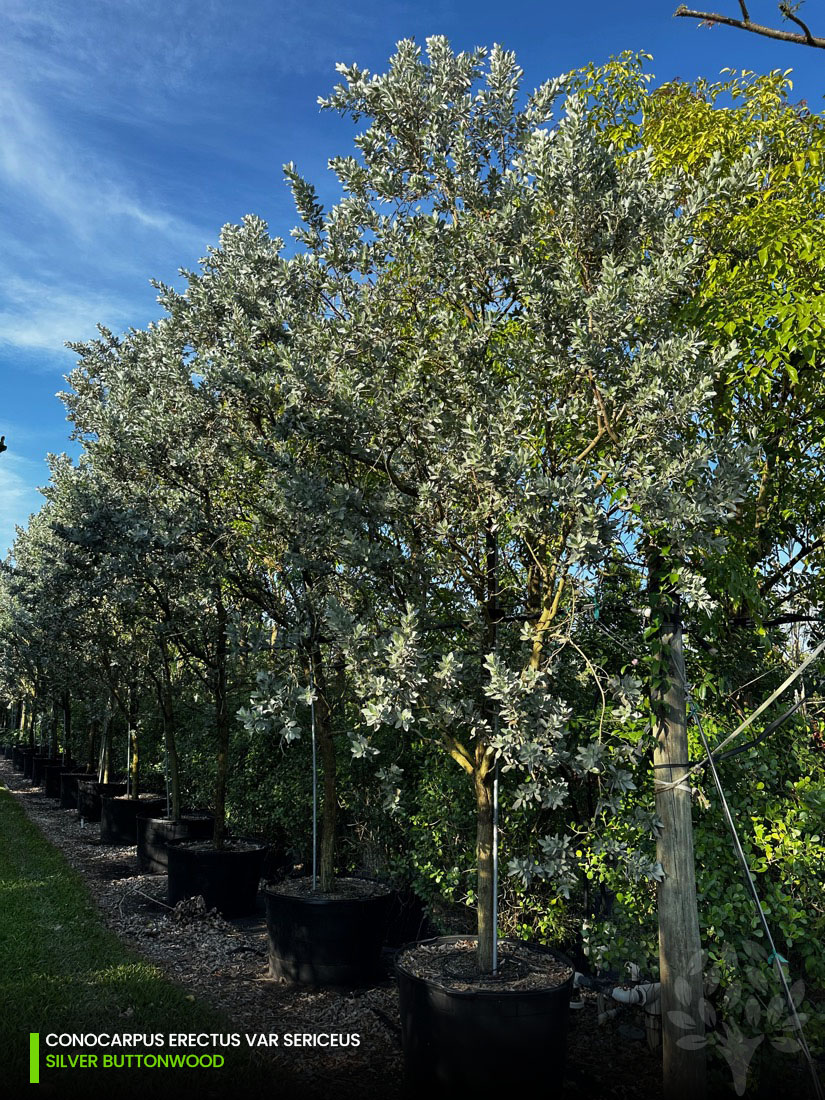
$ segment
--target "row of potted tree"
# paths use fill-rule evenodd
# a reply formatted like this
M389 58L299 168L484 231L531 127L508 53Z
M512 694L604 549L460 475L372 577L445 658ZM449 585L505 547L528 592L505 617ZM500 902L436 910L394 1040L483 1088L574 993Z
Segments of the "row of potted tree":
M367 125L352 156L331 160L345 197L328 212L292 165L285 168L301 220L291 255L258 217L227 228L182 291L157 284L165 316L148 328L75 346L79 359L63 398L83 455L77 463L53 457L44 508L20 534L0 586L3 693L9 705L27 691L62 703L68 740L73 695L86 700L101 782L110 777L112 720L118 714L128 741L129 801L140 801L141 701L154 694L162 737L166 829L176 833L184 820L176 707L182 676L197 682L211 709L214 772L212 849L189 842L200 863L244 845L227 834L227 793L238 731L273 746L311 742L313 806L310 883L267 892L272 927L291 909L318 910L336 894L339 773L345 762L374 762L373 781L391 813L406 798L403 752L426 742L463 778L475 804L474 976L457 964L458 945L441 952L475 1005L505 994L508 965L520 996L531 966L499 942L498 788L508 811L532 816L531 845L506 851L510 879L567 894L580 884L578 838L599 833L599 855L651 884L663 875L649 848L658 827L654 813L635 815L636 846L606 829L634 787L633 772L651 748L649 701L663 692L662 636L679 605L708 624L723 533L759 489L755 452L734 418L719 415L719 381L737 350L705 339L691 306L708 269L713 233L764 184L764 153L754 146L730 164L715 156L688 178L618 140L609 120L627 115L626 90L638 74L629 60L590 98L583 77L549 82L525 98L515 57L500 48L457 55L435 37L426 50L404 41L381 77L349 66L326 105ZM405 1029L405 1043L431 1050L440 1026L466 1052L469 1039L446 1024ZM273 970L299 981L306 976L286 946L273 948ZM612 605L610 660L592 643ZM565 817L578 793L586 804L585 823ZM430 959L409 969L428 991ZM170 865L188 841L170 836ZM537 1063L519 1054L526 1080ZM339 874L338 895L357 890Z
M533 1077L550 1056L559 1080L564 1066L568 1003L572 989L573 969L554 951L523 947L511 959L503 951L497 974L480 986L475 967L467 968L466 952L473 938L454 936L428 940L410 949L397 963L406 1070L410 1084L450 1088L475 1081L481 1087ZM228 918L255 913L267 845L257 839L225 837L220 848L213 846L214 815L205 811L183 811L177 819L163 813L164 799L130 796L126 783L103 782L88 768L80 771L65 752L55 754L54 747L25 744L8 728L2 752L31 783L89 824L99 822L101 843L135 845L138 872L167 874L169 904L200 896L208 909L216 908ZM320 890L314 871L310 878L290 878L264 883L270 971L274 978L308 985L347 988L371 982L381 975L381 956L395 899L390 885L346 876ZM414 951L423 952L423 962L451 963L460 969L454 973L423 973ZM480 1040L500 1051L479 1075L475 1053ZM518 988L532 969L533 977L524 990ZM531 967L525 964L525 951L536 956ZM515 1070L510 1059L519 1056L519 1066Z

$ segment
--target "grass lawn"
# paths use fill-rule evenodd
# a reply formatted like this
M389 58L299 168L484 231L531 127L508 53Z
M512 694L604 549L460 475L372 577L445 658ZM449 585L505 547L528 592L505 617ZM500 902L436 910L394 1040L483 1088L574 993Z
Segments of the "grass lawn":
M46 1048L45 1038L48 1033L159 1033L165 1037L169 1032L230 1033L239 1031L228 1019L198 1002L131 951L104 926L82 879L43 837L8 790L0 789L0 1037L3 1093L9 1097L28 1092L37 1098L37 1087L29 1085L29 1032L40 1032L40 1092L48 1096L197 1096L205 1099L231 1093L238 1096L289 1092L258 1064L251 1064L247 1049L217 1048L227 1061L222 1068L101 1069L102 1053L130 1054L130 1047L115 1046L110 1050L85 1048L83 1053L98 1053L98 1069L46 1069L46 1053L78 1054L78 1049ZM137 1046L132 1051L163 1054L192 1054L193 1050ZM198 1053L214 1051L210 1045Z

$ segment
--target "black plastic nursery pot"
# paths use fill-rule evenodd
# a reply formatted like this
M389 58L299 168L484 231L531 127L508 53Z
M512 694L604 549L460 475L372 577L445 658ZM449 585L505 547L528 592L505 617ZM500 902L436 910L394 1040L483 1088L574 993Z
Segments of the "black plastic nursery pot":
M100 837L102 843L113 845L135 845L137 841L137 816L144 814L152 815L162 812L166 804L165 798L157 796L144 796L136 798L107 794L101 796Z
M102 806L102 796L107 795L125 794L127 788L125 783L100 783L93 777L91 778L80 778L77 787L77 808L78 816L89 822L100 822Z
M256 910L258 887L267 845L256 839L240 837L226 838L223 849L215 849L208 840L176 839L167 843L168 873L168 898L171 905L191 897L202 896L207 909L217 908L225 917L249 915Z
M78 801L78 783L82 780L94 779L88 771L76 771L68 770L62 772L59 777L60 791L59 795L61 808L66 809L76 809Z
M391 891L376 884L375 894L359 897L327 897L310 894L299 896L279 892L277 887L265 887L270 973L275 978L311 986L355 986L368 983L379 973L381 953L393 900Z
M545 1098L560 1096L565 1067L569 1004L573 986L573 967L568 980L539 989L452 989L437 979L419 977L399 962L395 963L398 980L405 1081L410 1097L419 1095L492 1097L518 1094L522 1088ZM422 942L434 945L448 945L476 938L467 936L447 936ZM531 948L566 964L569 960L548 948L537 946Z
M22 750L22 769L24 777L31 779L32 775L33 765L35 757L40 755L39 749L27 749Z
M50 755L39 755L33 757L31 777L33 785L38 786L43 785L45 778L45 770L47 766L56 765L60 763L59 759L54 758Z
M393 898L389 913L387 932L385 940L385 947L397 949L410 944L436 935L438 930L428 918L425 903L412 889L405 887L393 892Z
M207 811L183 811L179 822L171 818L140 814L137 819L137 862L139 871L150 874L159 874L166 873L168 868L168 859L167 846L170 841L180 839L198 839L207 840L212 837L214 829L214 815Z
M60 763L54 763L46 766L44 772L44 780L45 792L47 797L56 799L60 798L60 779L62 774L71 771L72 765Z

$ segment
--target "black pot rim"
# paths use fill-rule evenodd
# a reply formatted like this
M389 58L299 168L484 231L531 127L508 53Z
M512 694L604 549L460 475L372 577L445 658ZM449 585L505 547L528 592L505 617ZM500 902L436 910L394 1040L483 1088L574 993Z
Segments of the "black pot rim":
M161 822L165 824L170 823L183 823L190 820L214 820L214 815L211 811L191 810L183 810L178 821L173 817L153 815L138 815L138 820L145 821ZM162 794L159 798L165 798Z
M395 971L408 980L445 993L452 997L463 999L513 998L518 997L527 999L545 997L549 992L560 990L569 985L571 989L575 973L575 966L563 953L545 945L523 941L501 940L500 943L526 946L540 953L552 955L557 961L562 961L571 968L571 976L563 981L528 990L498 989L458 990L437 979L422 977L412 972L399 961L405 951L425 945L434 944L446 944L479 939L475 934L432 937L428 939L410 942L398 949L394 963Z
M253 846L238 851L228 848L221 849L209 848L197 850L192 852L198 856L227 855L240 855L249 854L254 851L264 850L269 847L268 843L260 839L246 836L233 836L225 838L234 842L240 841ZM167 849L175 848L186 852L186 845L195 844L203 844L204 840L194 840L190 838L176 838L166 842Z
M121 803L131 802L144 804L164 800L165 796L161 795L141 796L137 797L127 796L123 794L102 794L101 798L108 801L115 801Z
M381 889L376 889L375 893L362 895L358 897L338 897L289 894L278 890L276 883L263 883L261 889L263 894L287 901L306 905L323 906L348 906L370 901L391 897L393 891L391 886ZM370 882L379 888L383 885L368 879L359 879L359 881ZM358 876L340 876L356 878Z

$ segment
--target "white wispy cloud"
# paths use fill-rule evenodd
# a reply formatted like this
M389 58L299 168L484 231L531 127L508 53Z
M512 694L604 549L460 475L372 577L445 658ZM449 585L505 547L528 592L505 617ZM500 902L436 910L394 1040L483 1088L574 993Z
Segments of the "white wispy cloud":
M178 0L174 4L161 0L37 0L4 0L10 32L4 52L13 62L25 58L29 83L56 89L61 97L79 98L95 92L90 109L124 117L177 117L182 109L196 115L205 102L234 95L250 77L263 71L275 77L321 71L331 78L334 61L356 59L374 38L378 23L403 27L413 13L446 6L401 0L341 5L337 0Z
M161 231L170 243L191 248L203 240L204 233L187 220L166 210L145 204L107 160L103 150L79 143L77 138L62 131L26 91L4 79L0 84L0 126L3 136L0 146L0 175L9 191L16 192L21 204L40 209L77 239L88 241L94 237L111 238L113 230L128 233L128 227L115 222L133 222L133 229Z
M72 355L63 345L68 341L81 341L95 336L97 322L117 332L126 328L134 318L135 302L103 292L77 292L38 280L8 275L3 281L4 301L0 308L0 342L24 349Z

